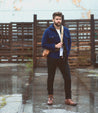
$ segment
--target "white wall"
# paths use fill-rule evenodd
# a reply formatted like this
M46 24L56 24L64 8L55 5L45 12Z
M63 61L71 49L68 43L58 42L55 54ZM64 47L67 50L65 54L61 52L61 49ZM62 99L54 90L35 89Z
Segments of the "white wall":
M56 11L61 11L64 15L65 19L88 19L90 14L94 14L94 17L97 18L98 18L98 0L4 0L0 0L0 23L7 22L32 22L33 20L33 14L37 14L37 17L40 19L51 19L52 17L52 13ZM80 3L78 2L80 1Z

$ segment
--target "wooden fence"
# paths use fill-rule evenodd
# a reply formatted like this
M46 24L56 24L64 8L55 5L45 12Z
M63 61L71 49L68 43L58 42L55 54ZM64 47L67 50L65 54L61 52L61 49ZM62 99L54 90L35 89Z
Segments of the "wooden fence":
M72 20L64 20L64 15L63 18L63 25L69 28L71 35L72 42L72 46L69 58L69 62L70 66L74 67L85 66L94 65L96 60L96 55L98 52L97 48L98 48L97 44L98 44L98 26L98 20L94 20L94 16L92 15L91 14L91 19ZM38 67L46 66L46 58L42 57L42 53L43 49L42 50L41 43L42 37L44 30L52 24L52 20L37 20L37 15L34 15L34 57L33 55L34 61L34 67ZM95 34L96 32L96 36L95 38Z
M95 59L94 57L94 61L93 61L95 66L98 66L98 20L95 20L94 23L94 29L95 27L94 32L95 30L94 35L95 38L94 43L94 50L93 50L95 54L94 55Z
M33 40L33 23L0 23L0 63L7 63L5 62L12 63L19 63L19 62L21 63L29 61L29 58L32 58L32 53L33 49L32 51L33 43L32 44Z
M33 58L34 66L35 67L39 67L46 66L46 58L42 57L42 53L43 49L42 50L41 43L42 37L44 30L52 24L52 20L39 20L37 19L37 15L34 15L34 22L26 23L21 22L15 23L0 23L0 63L6 63L4 62L13 63L22 63L27 62L31 59ZM85 66L91 65L95 65L97 56L98 56L98 19L94 19L94 17L95 16L91 15L91 19L72 20L65 20L63 15L63 25L69 28L71 36L72 42L72 46L69 58L69 63L72 67Z

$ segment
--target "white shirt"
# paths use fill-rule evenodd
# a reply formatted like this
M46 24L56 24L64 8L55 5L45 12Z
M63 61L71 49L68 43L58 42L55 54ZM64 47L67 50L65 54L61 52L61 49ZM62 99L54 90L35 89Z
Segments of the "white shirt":
M63 56L63 47L61 47L60 50L60 56ZM56 29L57 33L58 32L60 39L61 39L60 29Z

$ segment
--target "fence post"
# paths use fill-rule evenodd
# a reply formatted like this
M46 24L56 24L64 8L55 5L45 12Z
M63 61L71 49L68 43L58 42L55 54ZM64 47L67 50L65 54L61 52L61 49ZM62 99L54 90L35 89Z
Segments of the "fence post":
M10 57L8 61L11 63L12 61L12 53L13 55L12 50L12 23L9 23L9 39L10 51L9 55L10 53L9 57L10 55Z
M79 67L80 63L79 58L81 53L79 51L79 22L78 19L76 24L77 26L77 32L76 30L77 37L76 35L77 41L77 50L78 58L77 67Z
M94 67L95 61L95 41L94 37L95 35L94 31L95 29L94 16L95 15L91 14L91 62Z
M36 66L36 53L37 53L36 49L36 45L37 41L36 39L37 27L36 29L37 25L37 15L34 15L33 20L34 18L33 22L34 21L33 31L34 30L33 34L34 32L33 37L33 68L37 67Z

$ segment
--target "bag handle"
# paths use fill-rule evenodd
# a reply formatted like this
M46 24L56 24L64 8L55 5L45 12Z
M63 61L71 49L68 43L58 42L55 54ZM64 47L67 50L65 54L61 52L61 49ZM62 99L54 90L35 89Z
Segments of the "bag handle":
M64 28L62 24L61 29L61 41L63 44L63 38Z

